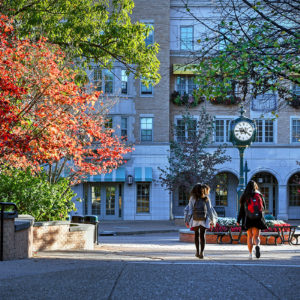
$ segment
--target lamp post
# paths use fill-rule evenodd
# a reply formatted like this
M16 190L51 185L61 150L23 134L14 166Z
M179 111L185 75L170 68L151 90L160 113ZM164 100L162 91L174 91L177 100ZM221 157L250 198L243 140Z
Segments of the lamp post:
M256 126L254 121L244 116L245 110L241 104L240 112L240 116L236 119L231 122L230 127L230 141L233 145L235 147L239 150L240 164L240 169L239 184L237 190L237 210L239 207L239 200L243 192L245 187L245 183L244 174L247 176L248 168L246 164L244 170L244 152L246 148L248 148L255 139L256 135ZM246 181L247 184L247 177Z

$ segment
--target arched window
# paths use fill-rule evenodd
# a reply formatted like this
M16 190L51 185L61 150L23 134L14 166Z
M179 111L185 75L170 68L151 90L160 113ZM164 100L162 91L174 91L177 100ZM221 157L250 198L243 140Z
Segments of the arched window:
M288 183L289 195L289 206L300 206L300 173L296 173L290 178Z
M178 191L178 205L181 206L186 206L188 204L189 200L189 194L186 188L187 187L181 186L179 186Z
M216 176L216 182L215 201L215 205L218 206L228 206L228 174L226 173L221 173Z

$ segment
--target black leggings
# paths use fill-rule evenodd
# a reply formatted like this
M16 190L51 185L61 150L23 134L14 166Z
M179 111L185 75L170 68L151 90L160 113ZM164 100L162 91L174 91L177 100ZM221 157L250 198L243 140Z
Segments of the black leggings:
M203 252L205 247L205 236L206 228L200 225L200 226L195 228L195 244L197 252L198 254L199 252L199 231L200 233L200 240L201 248L201 252Z

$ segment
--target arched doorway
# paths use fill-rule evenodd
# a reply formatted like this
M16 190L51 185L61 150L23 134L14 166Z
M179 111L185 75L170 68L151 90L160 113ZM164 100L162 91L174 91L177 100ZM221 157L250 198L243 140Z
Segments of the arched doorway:
M258 185L260 190L264 197L266 204L266 213L268 213L274 216L278 215L277 214L278 184L276 177L272 174L268 172L259 172L261 173L256 173L251 179L255 181Z
M237 194L238 178L233 174L229 172L220 172L215 176L214 181L211 192L211 197L213 206L218 207L225 207L225 217L237 217Z
M288 201L289 209L288 213L289 215L289 219L299 219L300 217L300 172L298 172L291 176L288 181Z

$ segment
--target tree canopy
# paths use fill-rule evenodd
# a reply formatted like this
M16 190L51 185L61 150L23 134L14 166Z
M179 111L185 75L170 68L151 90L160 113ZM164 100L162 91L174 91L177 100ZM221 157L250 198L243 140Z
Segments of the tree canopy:
M283 99L291 101L295 95L291 85L300 84L299 48L300 44L300 24L299 20L300 10L300 2L285 0L277 1L259 0L218 0L214 2L216 8L213 14L215 20L211 21L201 18L193 8L189 6L189 0L182 0L185 6L186 13L193 17L203 30L200 35L195 38L199 47L192 55L197 57L199 93L204 95L208 98L220 97L227 98L235 94L245 101L247 94L255 97L259 94L270 93L277 93Z
M198 121L187 113L183 115L180 123L173 127L170 134L175 137L170 143L170 155L168 159L168 166L158 168L160 172L159 178L164 186L171 191L175 191L179 186L184 187L187 192L198 182L205 183L211 185L215 176L217 171L217 167L226 162L232 160L229 156L225 154L225 149L224 145L220 145L215 151L209 151L207 148L211 141L214 128L212 117L203 109L202 109L197 117L199 117Z
M113 135L113 130L106 128L106 112L105 105L99 97L100 92L86 93L73 82L77 73L68 62L60 48L49 44L44 39L34 42L28 39L19 39L16 35L11 21L5 16L0 16L0 166L4 167L8 165L13 167L24 168L29 167L38 170L43 163L55 169L54 176L59 176L68 161L69 167L69 173L78 176L85 174L105 173L123 163L123 155L132 150L117 137Z
M105 68L110 68L115 61L123 63L127 68L127 70L133 72L137 77L142 76L152 83L157 83L161 77L158 73L159 65L159 61L156 56L159 48L157 43L146 46L145 39L151 30L151 28L139 22L132 23L130 15L134 7L134 0L71 0L2 0L0 6L0 13L14 18L18 35L22 38L28 38L38 40L42 37L46 37L50 43L58 45L74 60L79 64L86 66L89 62L94 62Z

